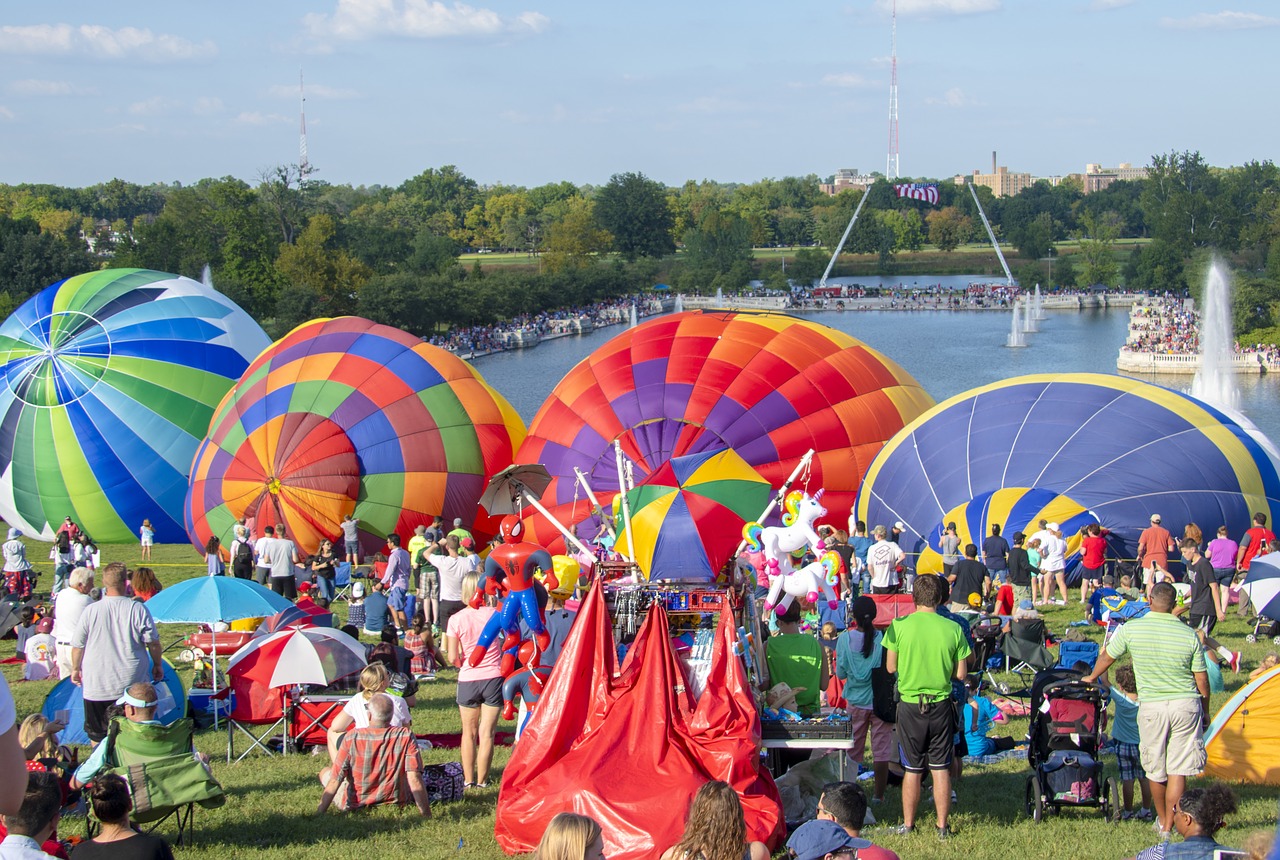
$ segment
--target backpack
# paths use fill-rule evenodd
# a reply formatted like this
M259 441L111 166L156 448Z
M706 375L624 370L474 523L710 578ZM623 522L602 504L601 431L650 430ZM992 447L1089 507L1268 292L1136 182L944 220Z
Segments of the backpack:
M896 722L896 673L889 673L884 666L884 649L881 645L881 659L879 664L872 669L871 678L873 697L873 714L884 722L892 724Z
M247 563L252 564L253 556L253 546L246 541L241 541L237 547L236 554L234 561L238 563Z

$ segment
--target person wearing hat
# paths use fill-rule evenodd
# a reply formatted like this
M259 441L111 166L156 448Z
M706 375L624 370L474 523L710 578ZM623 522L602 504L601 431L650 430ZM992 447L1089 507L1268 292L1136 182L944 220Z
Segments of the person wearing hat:
M35 633L26 640L23 653L25 660L23 680L44 680L57 677L56 641L53 635L54 619L45 616L35 624Z
M837 860L862 856L861 849L869 847L872 843L867 840L851 836L839 824L831 820L817 819L803 824L794 831L787 843L787 848L795 860Z
M471 532L463 527L463 522L461 518L455 518L453 521L453 527L447 535L456 536L460 543L465 539L471 540L474 546L474 538Z
M25 600L31 596L34 583L31 565L26 556L26 546L21 540L22 532L16 528L9 528L8 533L8 540L0 547L3 557L4 590L7 595L13 595Z
M1152 587L1158 582L1164 581L1168 576L1168 555L1176 548L1170 532L1162 526L1161 515L1153 513L1150 517L1150 526L1141 532L1138 543L1137 560L1143 571L1146 594L1149 600Z
M798 601L793 601L777 620L778 633L765 640L765 654L769 678L776 682L784 682L797 691L804 690L797 698L799 712L806 716L816 713L819 706L819 691L826 689L828 681L827 661L822 648L814 636L800 630L801 609Z
M131 684L115 701L115 705L123 706L123 716L131 722L146 725L163 725L157 718L157 710L159 698L155 686L151 683L142 681ZM96 777L105 765L109 744L105 743L98 743L89 756L76 770L71 783L72 790L82 787Z

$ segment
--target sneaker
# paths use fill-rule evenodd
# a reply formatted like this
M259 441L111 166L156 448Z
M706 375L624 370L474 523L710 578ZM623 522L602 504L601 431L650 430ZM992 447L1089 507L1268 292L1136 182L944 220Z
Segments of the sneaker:
M1241 652L1238 651L1232 652L1232 656L1228 664L1234 673L1239 673L1240 670Z
M890 833L891 833L901 836L909 835L915 832L915 826L913 825L903 824L890 829Z
M1143 821L1152 821L1155 817L1154 813L1151 809L1143 808L1134 813L1133 814L1133 818Z
M1126 821L1134 819L1136 817L1136 813L1131 810L1122 810L1119 816L1119 821Z
M1051 602L1056 606L1065 606L1065 601L1061 599L1055 599Z
M944 825L937 827L938 840L942 841L946 841L959 831L954 830L948 825Z

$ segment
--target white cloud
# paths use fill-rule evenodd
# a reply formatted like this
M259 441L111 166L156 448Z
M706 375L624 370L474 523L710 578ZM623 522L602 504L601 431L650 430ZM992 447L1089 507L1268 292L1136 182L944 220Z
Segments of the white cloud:
M1001 7L1001 0L897 0L897 14L904 16L932 16L977 14L998 11ZM877 7L884 13L892 12L895 0L877 0Z
M116 29L95 25L73 26L65 23L22 26L0 26L0 53L53 56L68 56L77 55L110 60L136 60L157 63L205 59L218 53L214 42L207 40L197 43L175 35L153 33L150 29L126 27Z
M880 86L875 82L871 81L855 73L826 74L821 81L823 85L841 88L850 88L859 89Z
M26 79L11 82L7 88L9 92L19 96L50 97L85 95L92 95L96 93L95 88L75 85L65 81L60 81L33 79Z
M294 122L296 118L293 118L272 113L264 113L253 111L251 112L242 112L234 118L237 123L256 126L260 126Z
M526 11L513 16L504 16L490 9L480 8L457 2L449 6L438 0L340 0L332 14L311 14L304 17L304 24L313 36L350 40L361 40L385 36L417 38L442 38L462 36L495 35L505 33L540 33L549 27L550 19L541 13Z
M338 100L359 98L361 94L358 90L351 88L339 88L309 84L304 88L307 99L313 98ZM281 84L270 86L269 93L272 97L295 99L299 97L299 88L295 85L285 85Z
M1203 13L1183 18L1161 18L1160 26L1171 29L1194 30L1230 30L1257 29L1280 26L1280 18L1266 16L1250 12L1223 11L1216 13Z
M961 108L977 106L979 103L967 95L959 88L951 88L941 97L933 97L925 99L927 104L941 106L951 108Z
M220 98L214 97L201 97L196 99L191 109L194 114L204 116L216 114L223 112L225 108L223 103Z

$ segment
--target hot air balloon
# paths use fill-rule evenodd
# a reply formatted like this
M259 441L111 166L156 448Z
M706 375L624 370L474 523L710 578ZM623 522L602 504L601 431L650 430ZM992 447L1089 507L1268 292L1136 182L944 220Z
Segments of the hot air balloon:
M1279 453L1252 426L1190 396L1133 379L1101 374L1056 374L1017 377L968 391L933 407L892 438L872 463L858 497L857 515L871 525L903 521L902 547L920 553L919 571L940 571L940 535L947 522L956 521L961 543L980 543L995 522L1008 534L1037 531L1040 519L1059 523L1071 554L1078 550L1078 529L1095 521L1110 530L1110 549L1115 558L1135 558L1138 537L1154 512L1176 536L1192 521L1210 535L1221 525L1241 530L1258 510L1274 516L1280 509Z
M400 330L353 316L304 323L263 352L219 405L194 460L185 521L191 541L202 548L212 534L229 546L237 519L252 519L256 530L281 523L301 549L314 553L321 538L339 536L345 515L357 519L363 552L384 549L389 532L408 536L418 524L430 524L434 515L473 521L489 476L510 464L525 429L514 409L466 362ZM486 535L495 530L483 520L474 529Z
M604 505L619 488L613 448L616 439L635 466L637 483L674 457L731 448L775 487L780 486L810 447L816 451L810 472L800 482L826 489L824 501L834 517L844 522L864 471L885 441L934 401L898 364L852 337L822 325L780 313L692 311L652 319L613 338L567 373L535 417L516 462L544 464L554 479L541 500L559 515L581 517L590 511L582 500L574 513L565 512L580 495L574 484L574 467L580 468ZM534 520L537 537L545 545L556 536Z
M0 326L3 384L0 397L0 517L30 536L51 540L57 527L68 515L99 542L133 540L143 519L151 519L158 542L181 541L183 500L193 456L217 404L269 339L246 313L212 288L176 275L137 269L111 269L73 277L48 287L28 300Z

